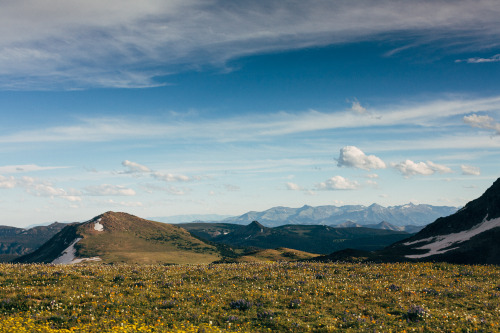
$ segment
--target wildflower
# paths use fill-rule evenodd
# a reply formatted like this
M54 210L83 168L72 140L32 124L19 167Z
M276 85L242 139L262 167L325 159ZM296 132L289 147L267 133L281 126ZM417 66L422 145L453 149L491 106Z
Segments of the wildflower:
M253 303L248 301L244 299L241 299L233 301L229 304L232 309L236 309L241 311L245 311L249 309L253 306Z
M418 305L411 305L408 310L406 314L406 319L409 321L413 321L415 322L420 320L429 315L426 309Z

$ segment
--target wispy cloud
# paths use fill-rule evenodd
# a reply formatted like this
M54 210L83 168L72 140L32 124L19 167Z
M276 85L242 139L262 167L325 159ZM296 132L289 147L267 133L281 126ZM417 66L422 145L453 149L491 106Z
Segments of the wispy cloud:
M344 166L357 168L365 170L378 169L382 169L386 168L386 164L382 160L376 156L372 155L365 155L365 153L358 148L354 146L346 146L341 149L337 165L340 167Z
M150 175L155 179L167 182L186 182L191 180L191 178L187 176L183 175L176 175L168 173L165 173L155 172Z
M231 192L236 192L241 190L241 188L239 186L231 184L224 184L224 188L228 191Z
M105 184L100 185L92 186L87 186L85 189L87 195L94 196L133 196L137 193L132 189L119 185Z
M185 175L179 174L165 173L151 170L150 168L144 165L134 162L126 160L121 163L127 170L123 173L132 174L144 174L148 175L157 180L168 182L187 182L193 180L199 180L204 177L198 176L191 178Z
M400 125L430 127L442 127L443 119L468 114L473 110L477 112L488 112L500 110L500 95L491 98L471 99L460 98L436 100L404 105L387 105L374 110L380 117L367 117L343 110L333 110L326 112L311 110L296 113L282 112L272 114L201 120L196 117L179 121L165 119L113 117L81 119L78 123L66 126L50 127L36 130L0 135L0 143L63 142L98 142L154 139L167 138L173 140L211 140L220 142L255 141L265 138L326 130L352 128L374 128ZM477 127L481 126L498 131L498 124L485 116L472 115L463 120Z
M254 53L325 45L378 38L399 38L407 32L412 38L411 43L415 43L415 36L423 42L430 43L437 40L442 44L482 47L498 45L500 8L495 0L435 2L431 1L402 2L393 0L375 1L364 0L355 2L340 0L333 1L295 2L291 3L274 0L243 2L212 1L208 3L202 0L168 1L153 0L148 2L110 0L105 3L94 0L65 2L56 0L47 0L42 3L34 0L22 0L2 3L0 13L0 87L7 89L32 89L104 87L146 87L160 84L155 77L194 66L223 65L229 59ZM461 39L465 30L471 38L466 42Z
M28 172L49 170L62 169L68 168L70 167L62 166L47 166L49 167L40 166L33 164L30 164L26 165L18 165L0 166L0 174L19 173Z
M500 53L489 58L474 57L472 58L465 59L459 60L454 61L456 62L463 62L470 63L474 64L483 63L500 62Z
M105 202L106 206L125 207L129 208L132 207L143 207L144 205L142 202L138 201L131 202L121 201L116 201L112 199L110 199Z

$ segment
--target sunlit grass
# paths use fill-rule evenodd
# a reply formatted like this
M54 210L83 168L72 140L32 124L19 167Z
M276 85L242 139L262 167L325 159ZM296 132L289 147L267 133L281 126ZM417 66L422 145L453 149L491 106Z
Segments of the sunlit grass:
M0 332L223 332L227 331L254 332L278 331L291 332L313 331L318 332L340 331L401 332L406 331L427 332L500 331L500 268L496 266L464 266L439 263L399 264L293 263L250 263L182 266L140 265L92 265L70 266L0 264Z

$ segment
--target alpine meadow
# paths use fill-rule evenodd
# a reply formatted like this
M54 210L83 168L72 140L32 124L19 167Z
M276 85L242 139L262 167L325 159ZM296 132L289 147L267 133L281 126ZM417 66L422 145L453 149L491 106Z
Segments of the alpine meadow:
M349 1L345 0L208 0L71 0L19 0L0 3L0 333L96 332L500 332L500 6L496 0Z

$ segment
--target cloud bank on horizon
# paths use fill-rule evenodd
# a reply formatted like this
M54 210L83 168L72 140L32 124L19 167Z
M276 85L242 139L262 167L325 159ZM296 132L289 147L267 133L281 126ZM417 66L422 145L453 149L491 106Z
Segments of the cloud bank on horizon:
M0 224L24 225L53 220L81 220L120 207L144 217L189 214L236 214L278 206L379 203L392 206L409 202L459 206L476 197L497 177L500 154L500 57L500 7L496 1L346 1L203 1L199 0L103 1L20 0L0 3L0 155L0 206L5 216Z

